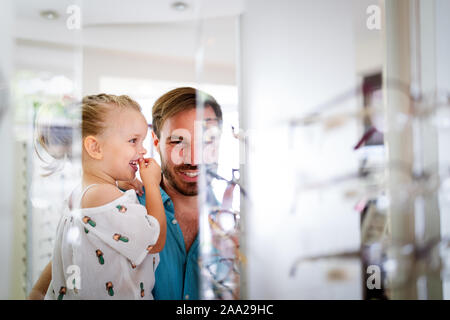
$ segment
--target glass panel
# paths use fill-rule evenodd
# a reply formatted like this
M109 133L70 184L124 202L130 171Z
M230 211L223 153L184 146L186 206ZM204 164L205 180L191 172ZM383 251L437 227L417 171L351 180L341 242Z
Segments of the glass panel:
M218 19L202 19L198 20L199 39L196 60L197 75L199 91L197 95L199 99L197 106L197 126L201 134L197 140L201 145L201 149L200 202L200 244L201 299L240 299L240 265L243 260L244 255L240 250L240 196L241 188L239 184L240 156L239 124L238 95L236 83L236 50L237 41L234 37L237 33L237 17L227 17ZM229 76L227 80L228 85L217 86L209 83L210 79L214 79L218 73L211 61L218 58L216 52L220 52L222 68ZM208 119L209 97L203 93L211 94L221 106L222 114L222 121ZM202 6L207 6L207 1L202 1ZM220 36L227 33L226 40Z
M178 272L188 275L171 299L446 299L450 298L449 251L450 224L449 169L450 87L449 0L417 0L377 1L370 0L314 1L282 0L113 1L53 0L43 1L3 0L0 5L0 139L1 143L0 254L5 258L0 268L0 298L25 299L53 256L56 230L70 194L81 182L83 165L79 107L82 97L102 93L129 96L140 104L148 129L143 146L162 168L162 188L172 200L164 202L170 225L182 238L168 240L173 246L184 243L191 255L198 256L199 280L180 266ZM183 163L179 165L161 149L161 141L153 138L153 107L160 96L178 87L196 88L195 119L184 117L179 128L190 132L176 149ZM169 185L171 171L178 172L195 192L187 196ZM109 298L120 291L109 281L103 293ZM167 257L162 251L159 267L180 256ZM95 258L101 264L108 260L100 249ZM152 290L142 283L137 290L144 295ZM191 212L192 226L184 220ZM162 282L159 288L175 286ZM69 296L64 288L59 297ZM163 298L162 289L154 298ZM127 180L122 188L132 188Z
M221 125L225 133L220 137L221 151L215 173L222 178L213 177L214 195L222 200L226 187L221 178L231 180L232 169L239 169L238 141L232 136L239 127L239 113L237 107L236 64L236 17L241 12L240 1L229 2L226 6L217 2L188 1L184 6L168 2L136 2L132 4L106 1L46 1L34 4L21 0L2 3L2 12L13 11L12 19L1 19L5 30L15 30L8 35L12 45L2 41L2 51L11 54L2 61L1 72L12 69L6 78L11 94L11 128L7 146L14 149L13 157L5 163L5 168L12 169L9 184L15 181L10 204L14 209L7 223L15 231L5 234L9 239L5 248L14 252L13 268L5 272L11 279L11 297L20 299L29 295L33 286L52 257L56 231L66 200L80 183L82 172L82 150L79 107L82 97L102 93L129 96L140 104L149 129L143 145L148 152L146 156L154 157L159 164L165 165L152 138L152 108L157 99L174 88L189 87L201 89L215 97L222 109L223 119ZM239 212L240 202L238 194L222 214L214 213L214 223L226 232L238 226L238 214L230 221L226 212ZM198 46L202 42L204 56L197 60ZM229 274L211 265L210 270ZM194 274L188 281L194 283L197 279ZM204 26L203 33L198 30L199 23ZM17 158L15 167L10 163ZM230 194L240 193L238 188ZM192 292L192 297L202 293ZM108 293L115 289L110 285ZM2 124L2 130L8 128ZM230 264L224 260L224 266Z

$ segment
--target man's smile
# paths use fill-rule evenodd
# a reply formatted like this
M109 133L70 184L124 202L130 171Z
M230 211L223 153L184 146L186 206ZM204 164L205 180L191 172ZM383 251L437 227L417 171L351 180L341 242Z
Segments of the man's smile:
M191 171L185 171L181 170L176 172L181 176L184 181L189 182L197 182L199 173L199 170Z

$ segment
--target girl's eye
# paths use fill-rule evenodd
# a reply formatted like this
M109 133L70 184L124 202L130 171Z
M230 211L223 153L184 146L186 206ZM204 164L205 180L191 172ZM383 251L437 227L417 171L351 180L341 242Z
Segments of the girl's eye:
M129 142L134 143L136 143L137 139L135 138L130 140L129 141Z
M183 142L180 140L176 141L171 141L170 144L178 144Z

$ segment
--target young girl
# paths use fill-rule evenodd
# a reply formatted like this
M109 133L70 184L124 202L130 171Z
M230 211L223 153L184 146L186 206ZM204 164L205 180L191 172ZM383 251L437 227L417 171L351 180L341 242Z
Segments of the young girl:
M82 147L82 164L83 172L81 185L74 191L66 202L65 210L58 225L52 262L52 281L44 299L153 299L154 273L159 261L159 252L164 246L166 235L166 220L159 188L161 177L161 169L153 159L142 158L146 152L142 144L148 130L147 123L138 104L129 97L100 94L85 97L82 102L82 121L81 125ZM146 195L146 208L139 204L134 189L123 192L117 187L117 181L134 181L138 166ZM43 147L48 139L42 136L38 138Z

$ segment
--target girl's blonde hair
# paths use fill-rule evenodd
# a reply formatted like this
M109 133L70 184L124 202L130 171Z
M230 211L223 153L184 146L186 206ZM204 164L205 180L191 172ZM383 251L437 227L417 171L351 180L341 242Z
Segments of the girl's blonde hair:
M44 163L43 168L48 172L44 175L49 175L62 168L65 158L72 158L72 149L73 143L80 134L82 139L90 135L97 135L102 133L106 127L105 122L107 113L113 110L118 109L131 108L137 111L141 112L141 106L127 95L116 95L101 93L101 94L85 96L80 103L66 107L65 118L61 123L61 116L57 123L54 118L54 115L48 107L42 107L36 118L35 125L35 150L38 156Z
M105 128L104 123L107 112L114 108L123 108L130 107L141 113L141 108L139 104L128 96L124 95L117 96L115 95L107 94L101 93L103 94L85 96L82 101L82 114L81 133L83 138L90 135L97 135L103 132Z

